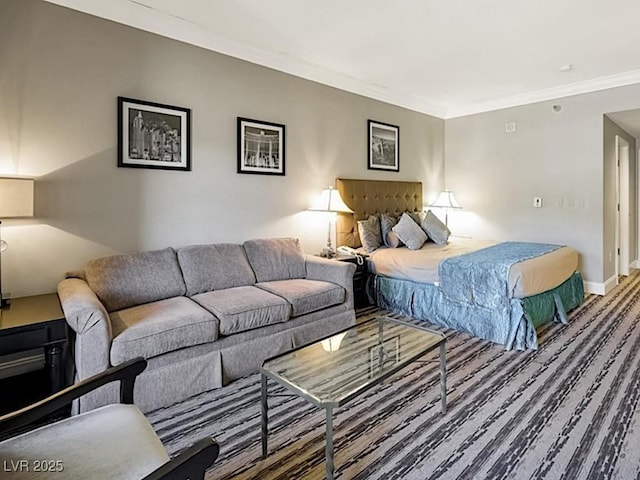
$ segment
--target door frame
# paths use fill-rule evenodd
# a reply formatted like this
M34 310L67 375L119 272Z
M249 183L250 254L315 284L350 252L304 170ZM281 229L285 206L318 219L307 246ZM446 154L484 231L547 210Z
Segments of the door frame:
M616 283L617 285L619 275L629 275L630 271L629 267L631 263L630 254L630 146L629 142L619 135L615 135L616 159L615 192L614 212L615 222L614 240L615 256L615 265Z

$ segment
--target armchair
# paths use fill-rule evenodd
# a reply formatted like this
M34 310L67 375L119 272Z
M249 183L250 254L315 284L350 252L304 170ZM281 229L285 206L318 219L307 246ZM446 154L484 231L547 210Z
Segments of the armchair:
M205 470L213 464L219 453L219 446L215 439L208 437L199 441L170 460L164 447L146 418L133 403L133 390L136 376L146 368L146 360L140 358L128 361L89 378L35 404L18 411L0 417L0 438L7 438L0 442L0 468L2 479L111 479L159 480L164 479L203 479ZM79 397L116 380L120 382L120 403L106 406L22 433L18 433L35 421L42 420Z

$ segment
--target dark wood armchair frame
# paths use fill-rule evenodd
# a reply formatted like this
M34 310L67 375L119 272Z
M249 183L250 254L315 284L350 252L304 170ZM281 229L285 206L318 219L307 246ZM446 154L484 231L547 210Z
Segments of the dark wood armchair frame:
M71 386L41 401L17 411L0 417L0 437L5 438L12 432L23 429L27 426L50 415L69 404L74 400L98 388L115 381L120 381L120 402L126 404L133 404L133 392L136 377L146 368L147 362L142 358L137 358L121 364ZM197 442L141 480L180 479L204 479L205 470L213 464L219 453L219 445L211 436Z

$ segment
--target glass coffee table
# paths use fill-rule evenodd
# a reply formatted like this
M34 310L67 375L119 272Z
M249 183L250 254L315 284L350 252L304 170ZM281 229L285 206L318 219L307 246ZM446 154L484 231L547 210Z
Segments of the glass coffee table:
M340 407L367 390L377 385L410 363L436 349L440 348L441 411L446 414L446 338L443 334L418 325L386 317L377 317L344 330L329 337L266 360L261 367L262 443L262 455L266 459L268 448L268 379L272 380L313 404L326 410L326 465L327 479L334 479L333 444L333 409Z

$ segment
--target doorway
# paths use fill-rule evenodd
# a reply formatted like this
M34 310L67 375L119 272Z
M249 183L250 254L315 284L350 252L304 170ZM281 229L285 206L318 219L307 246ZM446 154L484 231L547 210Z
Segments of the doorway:
M630 270L630 185L629 142L616 134L616 201L615 224L615 238L616 260L615 264L616 284L619 275L629 276Z

